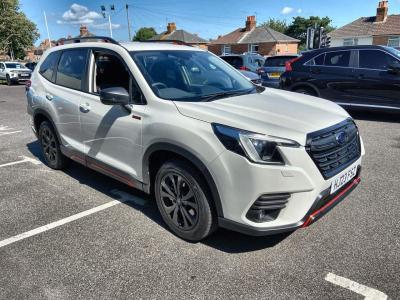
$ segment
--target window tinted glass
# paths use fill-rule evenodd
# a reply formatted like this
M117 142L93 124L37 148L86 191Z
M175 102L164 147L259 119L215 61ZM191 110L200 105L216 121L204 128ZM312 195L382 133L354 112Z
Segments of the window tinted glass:
M122 87L129 91L129 82L130 76L124 65L119 58L114 55L110 54L102 53L95 53L95 77L94 84L95 82L94 92L98 93L102 90L106 88L117 87Z
M58 51L50 54L47 57L41 65L40 68L39 73L48 80L52 81L53 72L59 56L59 52Z
M63 86L71 88L81 90L81 82L83 77L86 64L87 49L75 49L73 50L68 50L63 52L60 59L58 66L56 79L56 83Z
M23 68L25 67L21 64L17 63L6 63L6 67L9 68L18 69Z
M238 69L243 66L243 58L239 56L222 56L221 58L228 63L234 67Z
M306 65L311 66L320 66L324 64L324 62L325 54L321 54L317 56L310 60Z
M285 63L290 60L295 58L298 56L277 56L273 57L269 57L265 62L264 66L267 67L285 67Z
M397 63L399 61L392 56L385 53L381 51L371 50L362 50L360 51L359 52L359 67L361 68L374 69L383 70L387 70L389 66L393 65Z
M328 66L348 67L349 66L350 58L351 51L337 51L339 52L334 52L326 53L325 56L325 65Z

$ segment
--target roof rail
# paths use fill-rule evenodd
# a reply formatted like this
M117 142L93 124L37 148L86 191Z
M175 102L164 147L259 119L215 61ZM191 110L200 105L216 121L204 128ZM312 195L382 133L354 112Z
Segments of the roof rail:
M79 37L67 39L61 39L57 41L56 46L68 44L78 43L87 42L102 42L115 44L119 45L119 43L115 40L112 38L104 36L92 36L88 37Z
M169 43L179 45L183 45L191 47L193 47L192 45L187 43L183 41L177 40L146 40L144 41L140 41L142 42L153 43L151 42L158 43Z

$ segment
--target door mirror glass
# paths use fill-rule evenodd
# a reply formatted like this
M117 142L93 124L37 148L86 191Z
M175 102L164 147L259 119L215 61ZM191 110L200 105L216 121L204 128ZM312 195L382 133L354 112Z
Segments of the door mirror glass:
M107 88L100 91L100 100L103 104L108 105L125 105L129 104L129 99L130 99L128 91L125 88L121 87L113 87L111 88Z

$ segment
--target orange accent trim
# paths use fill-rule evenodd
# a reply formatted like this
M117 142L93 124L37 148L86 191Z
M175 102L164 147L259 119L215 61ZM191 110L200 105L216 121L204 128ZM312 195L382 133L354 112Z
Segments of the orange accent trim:
M340 193L327 203L321 208L311 214L305 222L301 227L305 227L309 226L312 222L317 216L318 214L322 212L333 204L337 201L347 192L355 185L359 184L361 180L361 179L359 176L352 181L352 183L343 190Z
M109 173L120 179L130 186L133 187L135 187L134 183L128 178L122 175L121 175L114 171L110 169L95 163L91 162L88 165L89 167L104 171L104 172Z

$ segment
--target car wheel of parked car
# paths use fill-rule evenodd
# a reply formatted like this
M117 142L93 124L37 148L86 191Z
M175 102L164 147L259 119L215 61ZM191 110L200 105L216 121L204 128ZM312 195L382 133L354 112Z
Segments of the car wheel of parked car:
M12 84L12 82L9 76L10 75L6 75L6 81L8 86L11 86Z
M215 210L212 204L207 187L198 172L195 171L194 167L183 161L174 160L164 163L159 170L155 179L155 196L158 208L164 221L173 232L178 236L186 240L195 241L200 241L212 233L216 228L217 220Z
M42 147L44 158L47 165L51 168L57 170L62 169L66 166L67 162L67 158L61 153L60 146L57 136L54 129L50 123L45 121L40 124L39 133L39 140Z
M294 92L307 95L313 96L317 96L316 92L314 91L310 88L305 88L305 87L303 88L298 88L293 90Z

